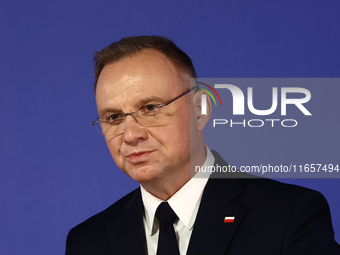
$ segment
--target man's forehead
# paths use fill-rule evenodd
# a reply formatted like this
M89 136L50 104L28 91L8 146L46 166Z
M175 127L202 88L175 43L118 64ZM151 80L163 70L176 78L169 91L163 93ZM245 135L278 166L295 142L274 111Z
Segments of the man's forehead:
M120 101L129 100L131 102L139 101L146 98L158 98L160 99L167 96L167 91L168 87L158 88L154 86L152 86L145 88L146 87L139 85L141 84L125 84L116 89L116 87L114 86L107 86L109 87L105 90L104 97L105 97L109 98L115 101Z
M162 80L157 78L148 80L140 80L130 77L130 79L125 79L121 81L115 83L109 82L99 85L97 88L96 98L100 97L101 99L110 98L124 99L127 98L141 98L147 95L153 95L157 97L161 97L162 95L166 96L172 93L169 93L174 90L177 91L180 86L177 82L171 82Z
M121 97L127 94L131 97L141 94L147 94L152 93L160 95L166 92L170 95L172 90L174 92L181 91L183 86L178 70L173 65L165 56L155 51L145 51L134 56L111 64L107 64L103 69L99 77L96 95L102 98L109 97Z

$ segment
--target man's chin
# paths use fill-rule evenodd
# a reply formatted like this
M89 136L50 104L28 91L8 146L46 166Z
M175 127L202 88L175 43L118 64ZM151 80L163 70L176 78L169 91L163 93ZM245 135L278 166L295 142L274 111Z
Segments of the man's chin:
M159 178L160 171L156 169L155 169L154 165L144 165L140 166L133 166L128 170L126 172L127 175L134 180L140 183L147 182L151 182Z

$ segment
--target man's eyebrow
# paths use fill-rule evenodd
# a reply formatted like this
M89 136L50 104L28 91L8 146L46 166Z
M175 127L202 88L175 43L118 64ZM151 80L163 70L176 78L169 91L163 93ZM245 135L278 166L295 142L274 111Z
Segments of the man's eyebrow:
M157 96L150 96L148 97L141 99L143 100L137 101L139 102L135 105L138 106L136 107L144 105L153 101L155 102L164 103L165 99L161 97Z
M119 110L115 108L111 107L108 107L101 109L99 113L100 116L104 115L109 112L112 113L122 113L122 110Z

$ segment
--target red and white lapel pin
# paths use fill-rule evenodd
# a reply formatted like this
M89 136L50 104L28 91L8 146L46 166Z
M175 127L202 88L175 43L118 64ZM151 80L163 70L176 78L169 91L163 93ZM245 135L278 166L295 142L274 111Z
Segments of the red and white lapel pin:
M224 223L234 223L235 217L233 216L229 216L224 218Z

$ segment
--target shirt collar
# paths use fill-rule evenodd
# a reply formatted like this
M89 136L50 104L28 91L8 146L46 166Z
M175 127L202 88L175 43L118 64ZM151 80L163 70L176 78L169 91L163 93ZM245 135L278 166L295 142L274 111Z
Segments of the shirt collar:
M178 217L189 230L191 230L195 221L197 213L203 192L205 186L208 180L210 173L208 172L197 172L190 180L167 201ZM142 198L145 210L145 215L144 215L149 234L151 235L154 233L153 229L156 210L159 204L164 201L156 197L147 191L140 185ZM206 145L207 156L203 165L204 166L213 166L215 159L209 148Z

